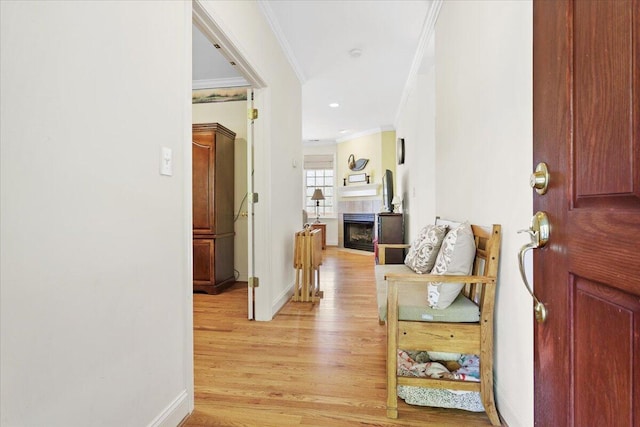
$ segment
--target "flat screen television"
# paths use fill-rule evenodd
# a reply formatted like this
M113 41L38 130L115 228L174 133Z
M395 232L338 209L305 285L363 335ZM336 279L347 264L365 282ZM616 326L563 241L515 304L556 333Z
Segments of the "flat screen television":
M384 174L382 180L382 185L383 207L385 212L393 212L394 208L392 202L394 194L393 193L393 179L392 172L387 169Z

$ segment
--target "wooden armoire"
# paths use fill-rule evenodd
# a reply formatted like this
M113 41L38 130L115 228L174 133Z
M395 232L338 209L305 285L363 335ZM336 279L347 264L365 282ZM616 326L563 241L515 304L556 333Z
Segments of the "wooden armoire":
M193 287L194 291L216 294L235 283L234 265L234 151L235 133L217 123L194 124L192 130L192 181L193 215Z

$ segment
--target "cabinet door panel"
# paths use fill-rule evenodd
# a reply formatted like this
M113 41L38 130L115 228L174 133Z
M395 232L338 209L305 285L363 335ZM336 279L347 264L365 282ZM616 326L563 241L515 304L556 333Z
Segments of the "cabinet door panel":
M193 276L194 284L197 282L202 285L213 285L212 280L214 269L214 263L213 265L215 251L214 250L214 239L193 239Z
M205 141L193 141L192 146L192 187L193 209L193 232L196 234L209 234L214 232L214 218L213 213L215 209L213 193L213 146Z
M404 231L403 214L379 214L377 217L377 235L378 243L396 243L394 244L404 243ZM400 264L404 262L404 249L389 249L386 253L386 262L392 264Z

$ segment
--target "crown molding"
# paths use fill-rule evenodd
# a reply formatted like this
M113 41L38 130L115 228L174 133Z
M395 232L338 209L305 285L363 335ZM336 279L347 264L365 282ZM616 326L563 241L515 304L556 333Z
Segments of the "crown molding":
M424 57L425 52L429 43L435 32L435 26L442 4L444 0L433 0L430 8L425 19L416 51L403 91L400 102L397 109L394 123L397 126L399 122L401 113L408 99L413 83L415 80Z
M395 128L392 126L382 126L378 128L369 129L364 131L357 132L344 137L338 138L335 142L340 143L362 137L387 131L395 131Z
M282 49L285 56L292 67L300 82L303 85L306 81L306 77L302 68L298 62L288 41L285 36L271 7L267 0L258 0L258 4Z
M203 89L225 88L236 87L245 87L250 85L244 78L240 77L235 77L231 78L208 79L192 80L192 90Z

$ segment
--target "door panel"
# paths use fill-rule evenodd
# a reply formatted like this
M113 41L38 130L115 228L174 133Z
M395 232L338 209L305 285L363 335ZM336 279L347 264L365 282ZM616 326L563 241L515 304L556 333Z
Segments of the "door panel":
M631 88L633 55L630 36L633 19L629 2L619 1L577 1L575 5L574 34L574 81L576 178L576 195L577 199L597 195L622 194L633 192L632 160L633 156L632 111L632 93ZM614 164L617 168L604 168L599 166Z
M550 239L548 245L534 253L534 285L537 296L548 308L547 322L535 325L534 349L535 424L540 426L591 425L634 426L640 424L640 389L633 384L640 384L640 260L640 32L640 0L595 1L534 1L534 165L543 161L549 165L551 176L549 191L544 195L534 194L534 211L547 211L550 222Z
M581 278L575 280L576 288L574 303L575 330L575 426L619 426L632 425L630 415L632 411L633 382L634 363L633 356L638 354L638 340L633 338L638 336L640 316L640 301L628 294L611 290L608 286L595 283ZM605 399L602 390L607 390Z

